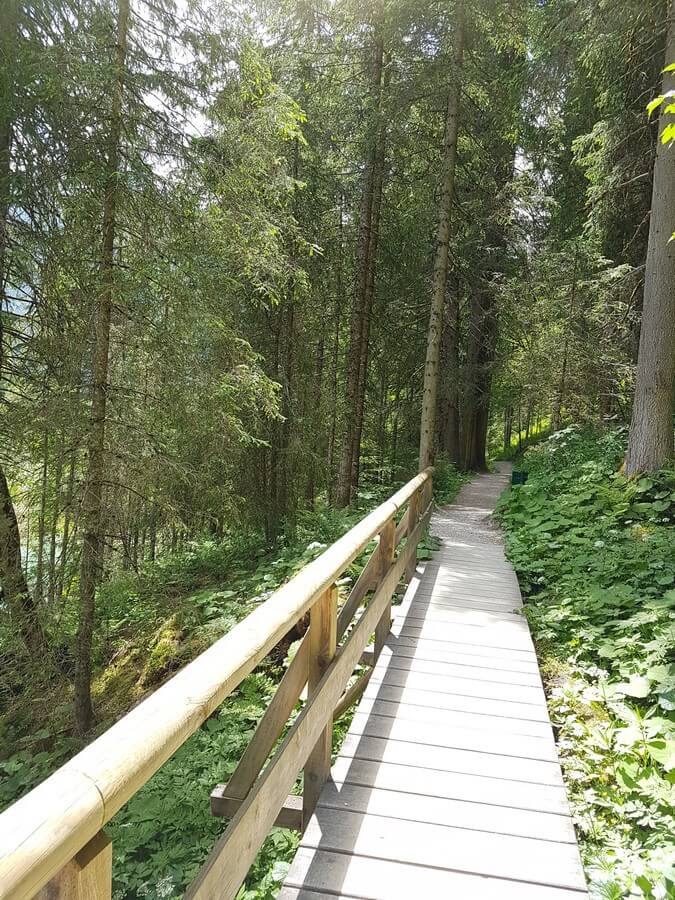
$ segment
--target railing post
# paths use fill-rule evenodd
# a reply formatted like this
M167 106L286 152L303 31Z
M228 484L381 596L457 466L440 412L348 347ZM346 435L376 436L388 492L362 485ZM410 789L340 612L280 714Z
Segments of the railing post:
M393 517L382 529L380 534L379 551L379 584L383 581L389 571L394 560L395 552L395 541L396 523ZM378 623L375 633L374 659L377 660L385 643L391 627L391 596Z
M415 530L417 526L419 517L419 504L420 492L423 488L414 493L411 497L409 502L407 534L408 540ZM414 575L416 568L416 554L412 553L406 566L405 575L405 581L409 584Z
M333 584L313 605L310 612L308 682L308 704L315 692L323 674L335 655L337 639L337 611L338 589ZM330 773L332 744L333 717L331 716L314 748L310 753L304 768L303 807L303 828L305 828L314 811L321 790Z
M102 830L84 846L67 865L37 893L34 900L111 900L112 892L112 843Z

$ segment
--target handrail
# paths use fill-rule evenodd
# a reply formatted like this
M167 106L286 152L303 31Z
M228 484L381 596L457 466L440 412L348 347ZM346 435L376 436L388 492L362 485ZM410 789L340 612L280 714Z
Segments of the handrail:
M74 860L83 868L90 863L80 860L81 852L99 836L101 829L199 727L311 607L313 617L317 603L376 535L395 524L396 515L408 501L413 512L406 533L416 546L423 523L417 520L417 508L422 514L427 504L420 504L420 495L430 501L431 467L411 480L388 500L374 510L225 635L46 780L0 816L0 898L29 899ZM389 562L380 576L400 574L403 566ZM402 562L408 572L412 545ZM74 891L65 896L81 896Z

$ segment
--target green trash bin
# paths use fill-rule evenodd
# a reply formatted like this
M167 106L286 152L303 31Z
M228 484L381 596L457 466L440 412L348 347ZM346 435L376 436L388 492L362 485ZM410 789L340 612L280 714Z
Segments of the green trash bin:
M523 471L515 471L515 469L512 473L511 480L512 485L522 485L526 482L528 477L528 473Z

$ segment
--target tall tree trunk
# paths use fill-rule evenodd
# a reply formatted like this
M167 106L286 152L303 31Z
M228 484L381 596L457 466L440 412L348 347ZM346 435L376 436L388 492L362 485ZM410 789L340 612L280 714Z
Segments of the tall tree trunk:
M570 333L573 327L574 308L576 299L578 278L578 247L575 247L574 256L572 282L570 286L569 306L565 329L560 377L553 406L552 427L553 432L560 430L562 422L562 412L565 396L569 356Z
M31 594L25 573L22 566L20 534L16 515L6 475L0 465L0 581L4 598L18 622L18 630L26 647L33 656L43 653L46 644L45 637L38 615L37 606Z
M625 466L627 476L658 470L673 455L673 392L675 384L675 241L669 240L675 228L675 160L672 147L659 142L656 154L645 278L643 307L634 403ZM670 1L665 64L675 63L675 0ZM662 95L675 90L675 72L664 72ZM665 126L672 118L663 111L671 101L667 99L661 108L660 125Z
M368 267L360 341L359 375L354 420L350 493L350 501L354 500L358 489L361 445L364 415L370 336L370 330L374 304L381 207L383 187L386 146L386 124L380 115L373 165L373 195L369 236ZM387 81L386 76L384 82L385 88Z
M460 370L459 359L459 286L455 278L455 283L447 295L446 314L442 333L440 382L441 386L441 395L438 410L439 417L438 434L439 448L448 455L449 459L458 466L461 462L459 385Z
M330 381L331 387L331 421L328 438L327 459L327 494L329 503L333 504L335 497L335 478L334 467L338 414L338 378L340 342L340 326L342 302L343 233L344 199L341 195L339 207L337 257L335 284L334 332L332 352Z
M92 644L95 610L95 597L101 565L103 485L105 462L104 446L106 429L106 410L111 318L114 289L114 253L118 191L118 179L122 121L122 109L129 14L129 0L119 0L118 5L115 61L116 65L115 81L112 87L112 100L105 175L105 194L103 204L102 246L100 267L101 287L96 309L91 416L88 438L88 461L82 503L83 542L80 569L80 609L77 640L77 667L75 681L75 713L77 729L82 735L91 727L93 716L91 693Z
M465 425L463 430L464 446L463 466L464 470L483 471L487 468L486 451L490 396L497 335L496 298L493 284L487 283L472 292L471 316L468 357L468 379L467 383Z
M49 444L48 432L45 430L43 437L40 489L40 499L38 519L38 540L34 591L36 601L41 602L44 597L44 557L46 526L46 516L48 481L48 466Z
M355 431L363 355L363 338L366 333L367 305L370 270L371 233L376 184L377 150L381 96L383 61L383 39L377 33L373 48L371 91L374 119L369 151L366 156L367 161L361 202L357 248L357 265L351 321L349 346L347 355L343 433L336 493L336 506L341 507L347 506L351 500L353 484L353 467L355 440Z
M511 447L512 426L513 416L513 406L510 404L505 407L504 414L504 436L503 447L506 452L510 451Z
M14 78L16 70L16 49L19 21L19 8L17 0L4 0L0 5L0 398L4 387L4 312L7 280L8 218L11 199L11 158L14 122ZM45 637L38 617L37 608L30 591L22 564L20 535L16 513L4 469L0 463L0 583L5 601L17 618L19 632L28 650L34 655L43 652Z
M56 561L59 519L61 508L61 497L64 449L63 442L63 434L61 434L61 443L56 454L54 479L53 502L50 519L49 538L48 576L47 599L50 609L55 603L57 578Z
M440 345L448 266L450 225L454 192L461 85L461 75L464 47L464 31L463 8L460 2L457 9L453 80L448 96L444 142L443 171L432 281L432 294L428 329L420 428L419 467L421 471L433 463L437 397L438 393Z
M71 524L74 518L73 509L75 494L75 479L77 460L77 451L73 449L70 455L69 473L66 488L66 493L63 504L64 518L62 537L59 558L57 580L55 596L58 601L64 598L66 572L70 547L71 529Z
M9 210L11 199L11 160L14 120L14 80L16 69L16 49L19 19L18 8L18 0L4 0L0 5L0 378L4 365L4 342L2 313L6 297L7 270L6 261L8 242L7 231Z
M316 492L316 485L317 463L320 456L321 446L324 432L322 427L323 399L323 376L325 357L325 321L321 319L320 336L316 347L314 377L311 389L311 397L312 411L307 410L307 414L314 422L313 433L310 439L310 458L308 462L308 476L306 486L305 498L309 507L314 507Z

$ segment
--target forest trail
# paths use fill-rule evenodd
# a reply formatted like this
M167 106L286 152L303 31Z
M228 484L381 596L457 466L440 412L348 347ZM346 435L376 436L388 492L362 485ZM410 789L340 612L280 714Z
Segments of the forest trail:
M504 464L497 475L479 475L463 488L454 504L436 511L431 528L442 544L430 562L419 566L400 607L396 609L391 634L375 668L279 896L280 900L314 900L331 897L407 900L412 897L470 897L477 900L582 900L586 887L535 653L514 571L506 559L501 535L490 517L499 496L508 484L510 467Z

